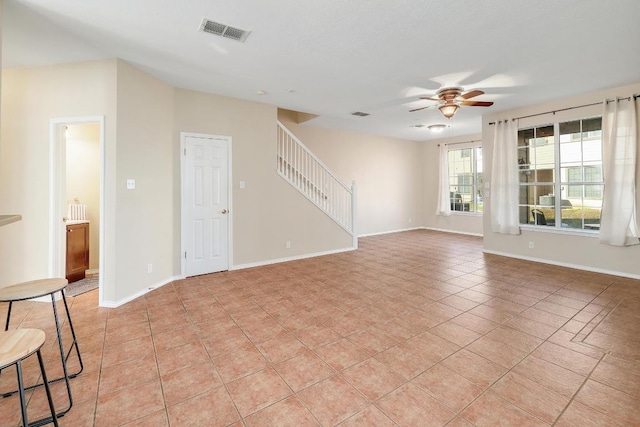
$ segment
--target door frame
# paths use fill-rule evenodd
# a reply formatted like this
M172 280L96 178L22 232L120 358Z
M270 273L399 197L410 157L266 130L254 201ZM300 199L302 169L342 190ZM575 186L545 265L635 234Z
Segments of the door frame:
M66 227L61 226L61 214L66 203L66 195L62 190L66 185L66 142L64 126L71 124L81 124L98 123L100 127L99 136L99 173L100 179L99 192L100 204L99 208L100 216L99 245L99 267L101 271L98 277L99 289L99 305L102 306L103 300L103 282L105 266L105 238L104 234L105 214L105 134L104 115L94 116L55 118L50 119L50 142L49 165L50 169L49 208L49 276L54 277L65 277L66 265Z
M231 270L233 265L233 203L232 190L233 186L232 173L232 137L228 136L185 132L180 132L180 150L181 182L180 188L181 190L181 208L180 212L181 218L181 248L180 252L181 268L181 277L186 278L186 260L185 255L187 247L186 236L186 227L187 229L185 210L186 212L186 200L185 157L186 141L187 137L191 137L223 140L227 142L227 189L229 212L228 219L227 242L227 270Z

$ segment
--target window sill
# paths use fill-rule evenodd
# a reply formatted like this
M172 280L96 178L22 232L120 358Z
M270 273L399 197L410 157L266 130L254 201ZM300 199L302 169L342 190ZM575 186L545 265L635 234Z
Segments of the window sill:
M482 217L484 213L480 212L460 211L452 210L451 213L452 215L469 216L478 217Z
M595 230L574 229L570 228L558 228L550 226L538 226L532 225L520 224L520 228L523 230L532 231L555 234L570 235L583 237L598 238L599 236L599 231Z

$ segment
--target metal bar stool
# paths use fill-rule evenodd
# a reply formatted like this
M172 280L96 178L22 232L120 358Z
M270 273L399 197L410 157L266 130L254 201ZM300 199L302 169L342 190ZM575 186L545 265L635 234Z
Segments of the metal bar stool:
M64 291L68 283L67 279L59 278L48 278L12 285L4 288L0 288L0 302L8 302L8 309L5 327L5 332L9 328L12 305L14 302L27 300L44 296L50 295L53 309L58 341L59 349L64 376L49 381L49 384L59 381L64 380L66 384L68 399L69 403L67 408L56 414L58 418L64 416L71 408L73 403L69 379L74 378L81 373L83 369L83 365L76 337ZM63 300L69 325L73 340L71 346L66 353L64 347L62 340L62 329L59 319L55 297L55 292L60 292ZM78 358L79 364L79 371L69 374L67 368L67 361L74 348ZM7 397L19 391L18 389L1 395ZM25 388L28 390L33 388L42 386L45 382Z
M37 329L16 329L10 331L0 332L0 369L6 368L12 365L16 365L18 388L20 398L22 421L23 426L37 426L53 422L54 426L58 426L57 418L48 382L40 349L44 343L46 337L44 331ZM29 424L27 417L27 407L25 397L25 389L23 381L22 361L32 355L37 354L38 360L51 414L51 417L42 419Z

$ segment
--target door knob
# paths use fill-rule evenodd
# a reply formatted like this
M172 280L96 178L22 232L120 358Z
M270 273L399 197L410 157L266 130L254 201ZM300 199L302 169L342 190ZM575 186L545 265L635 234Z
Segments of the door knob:
M63 222L67 222L68 218L67 217L63 217L62 220Z
M228 212L227 209L223 209L221 212L222 214L226 214Z

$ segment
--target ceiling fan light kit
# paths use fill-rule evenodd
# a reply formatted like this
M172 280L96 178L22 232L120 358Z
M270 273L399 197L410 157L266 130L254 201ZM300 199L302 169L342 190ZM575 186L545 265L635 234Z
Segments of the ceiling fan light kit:
M450 104L446 104L439 107L439 109L446 118L449 119L454 116L457 111L459 108L458 104L452 103Z
M468 99L484 94L484 92L480 90L472 90L462 94L463 89L460 87L447 87L439 90L434 97L429 96L419 98L426 100L435 101L439 103L439 109L446 118L449 119L454 116L461 106L476 106L487 107L493 105L493 102L487 101L468 101ZM409 111L411 112L429 108L430 106L415 109Z

